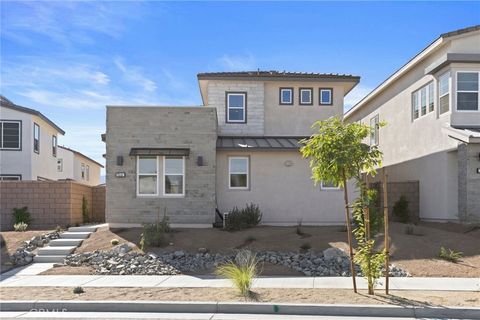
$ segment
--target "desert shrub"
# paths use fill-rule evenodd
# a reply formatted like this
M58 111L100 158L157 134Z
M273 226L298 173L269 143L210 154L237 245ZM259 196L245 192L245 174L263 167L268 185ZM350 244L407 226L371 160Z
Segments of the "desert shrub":
M13 208L12 212L13 218L13 224L24 223L28 225L30 224L32 220L30 214L28 210L28 207L24 206L26 207L18 208Z
M462 252L457 252L453 250L449 249L446 248L442 246L440 249L438 257L442 259L448 261L453 262L455 263L459 261L463 256Z
M29 225L23 222L19 222L19 223L14 224L14 231L19 232L25 232L27 230L28 226Z
M311 244L307 242L308 243L305 243L301 244L300 249L303 251L307 251L311 249Z
M110 241L113 246L118 245L119 244L119 240L114 238L115 239L113 239Z
M167 233L173 232L170 226L168 216L164 215L163 219L155 223L149 224L143 224L143 230L140 241L141 249L143 250L145 246L161 247L167 245L166 234Z
M74 287L73 289L73 293L76 294L80 294L84 293L84 289L82 287L78 286L79 287Z
M396 201L393 207L393 214L396 219L400 222L405 223L409 221L409 203L405 196L401 195L398 201Z
M83 196L82 199L82 213L83 223L89 223L90 221L90 219L88 207L88 202L85 196Z
M225 277L232 281L235 287L245 299L252 296L251 288L254 280L258 274L258 261L256 255L251 252L247 250L241 250L236 256L234 261L231 261L218 267L215 271L217 275Z
M239 209L235 207L229 212L228 217L225 223L225 229L230 230L228 231L240 230L256 226L260 223L262 218L262 214L258 206L252 203L243 208L244 209Z

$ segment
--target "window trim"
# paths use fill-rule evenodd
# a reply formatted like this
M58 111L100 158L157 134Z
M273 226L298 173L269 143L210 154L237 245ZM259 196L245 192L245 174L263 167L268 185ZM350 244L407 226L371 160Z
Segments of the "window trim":
M314 101L313 94L313 88L311 87L300 87L299 90L299 105L313 105L313 99ZM307 103L302 102L302 91L310 91L310 101L311 102Z
M480 71L476 71L466 70L468 71L457 70L455 73L455 81L456 79L455 88L455 110L456 112L465 113L476 113L480 112ZM459 91L458 88L458 74L461 73L473 73L477 74L477 91L467 91L463 90ZM459 110L458 107L458 94L459 92L464 93L477 93L477 110Z
M56 135L52 135L52 155L53 157L57 157L57 150L58 142L57 137Z
M333 88L319 88L319 105L330 106L334 105L333 104ZM322 100L322 91L326 91L330 92L330 98L329 103L324 103Z
M226 91L225 94L225 110L226 114L225 115L226 119L226 123L247 123L247 92L245 91ZM242 95L244 98L243 108L233 107L229 107L229 101L228 99L230 95ZM230 120L229 117L229 109L243 109L243 120Z
M163 169L162 173L163 177L163 182L162 192L164 197L185 197L185 182L186 178L185 169L185 156L163 156ZM182 193L174 193L176 194L168 193L167 195L165 186L166 180L166 159L169 158L178 158L181 157L182 159L182 174L167 174L170 176L181 176L183 177L182 182Z
M324 181L321 181L321 185L320 186L321 190L339 190L341 189L339 185L336 187L325 187L324 185Z
M6 180L9 181L22 181L22 175L20 174L0 174L0 181L4 182L5 180L1 179L4 177L10 177L17 178L19 179L13 180Z
M40 141L41 133L40 126L36 123L34 121L33 132L33 150L35 153L40 154ZM35 150L35 138L36 128L38 128L38 150Z
M22 120L16 120L0 119L0 129L1 141L0 150L5 151L22 151ZM3 123L17 123L19 126L19 135L18 139L19 141L18 148L4 148L3 145L4 140L3 135Z
M154 174L141 174L139 171L139 161L140 157L149 157L147 156L143 156L137 155L136 158L136 196L139 197L158 197L159 195L159 156L150 156L151 158L155 158L156 160L156 173ZM143 194L139 193L139 183L140 177L141 175L146 176L152 176L156 175L156 193L152 194Z
M375 122L374 124L375 128L374 133L375 137L373 145L372 143L372 135L370 132L370 146L378 146L379 144L379 114L376 114L376 115L370 118L370 127L372 127L372 120L376 121Z
M294 88L292 87L280 87L279 90L279 105L293 105L294 103ZM290 102L283 102L283 98L282 91L284 91L285 90L289 90L291 94L291 97Z
M451 101L452 86L452 82L451 71L449 70L450 71L446 71L438 76L437 84L438 100L438 116L441 116L451 111L452 99ZM444 95L440 95L440 82L441 84L440 78L446 75L448 74L448 92L443 94ZM440 103L441 98L448 95L448 110L443 112L441 112Z
M228 156L228 189L231 190L249 190L250 188L250 180L249 182L250 176L250 157L248 156ZM232 187L231 184L231 173L232 175L231 166L231 160L234 159L246 159L247 161L247 165L246 172L233 172L233 174L246 174L246 187Z

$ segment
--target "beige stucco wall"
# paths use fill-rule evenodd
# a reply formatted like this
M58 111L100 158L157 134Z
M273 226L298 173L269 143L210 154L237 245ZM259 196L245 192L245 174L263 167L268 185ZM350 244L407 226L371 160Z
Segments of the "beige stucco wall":
M242 207L251 202L258 204L263 214L263 223L278 225L295 225L301 217L304 224L344 224L344 209L343 190L322 190L319 185L315 186L311 178L311 173L307 160L302 158L298 151L288 151L274 152L270 151L244 152L217 151L216 185L217 193L217 204L221 212L227 212L235 206ZM228 190L228 156L250 156L250 190ZM292 161L293 165L288 167L284 165L286 161ZM352 200L354 192L349 192Z

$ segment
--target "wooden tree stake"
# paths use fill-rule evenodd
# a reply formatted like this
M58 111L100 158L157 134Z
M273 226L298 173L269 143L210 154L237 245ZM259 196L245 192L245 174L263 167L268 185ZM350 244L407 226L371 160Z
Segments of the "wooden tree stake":
M388 296L389 292L389 217L388 213L387 182L387 175L384 166L383 171L383 198L384 216L385 238L384 242L385 246L385 255L386 253L385 260L385 292Z
M356 278L354 263L353 259L354 259L353 249L352 242L351 227L350 214L348 202L347 180L346 179L345 171L342 171L344 187L344 196L345 206L346 222L347 226L348 240L350 259L350 269L352 277L354 292L357 293Z

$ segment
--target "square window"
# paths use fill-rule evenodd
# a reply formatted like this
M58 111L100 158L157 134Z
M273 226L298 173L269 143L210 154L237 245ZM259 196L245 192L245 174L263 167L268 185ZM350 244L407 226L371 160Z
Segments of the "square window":
M158 195L158 158L155 156L137 156L137 195L141 196L145 195L146 196Z
M292 105L293 103L293 88L280 88L280 105Z
M184 157L164 157L164 195L175 195L180 196L184 195L184 168L185 166Z
M320 88L319 91L319 97L320 99L319 104L322 105L331 105L333 104L332 97L333 89L329 88Z
M0 149L13 150L21 150L21 121L0 121Z
M457 72L457 110L462 111L479 111L479 94L480 90L479 85L479 72Z
M299 104L302 105L312 105L313 103L313 98L312 100L313 93L313 89L311 88L300 88L299 91L299 100L300 98Z
M227 116L226 123L246 123L246 92L226 92L226 118Z
M248 181L249 169L249 157L229 157L229 189L248 189L249 185Z

